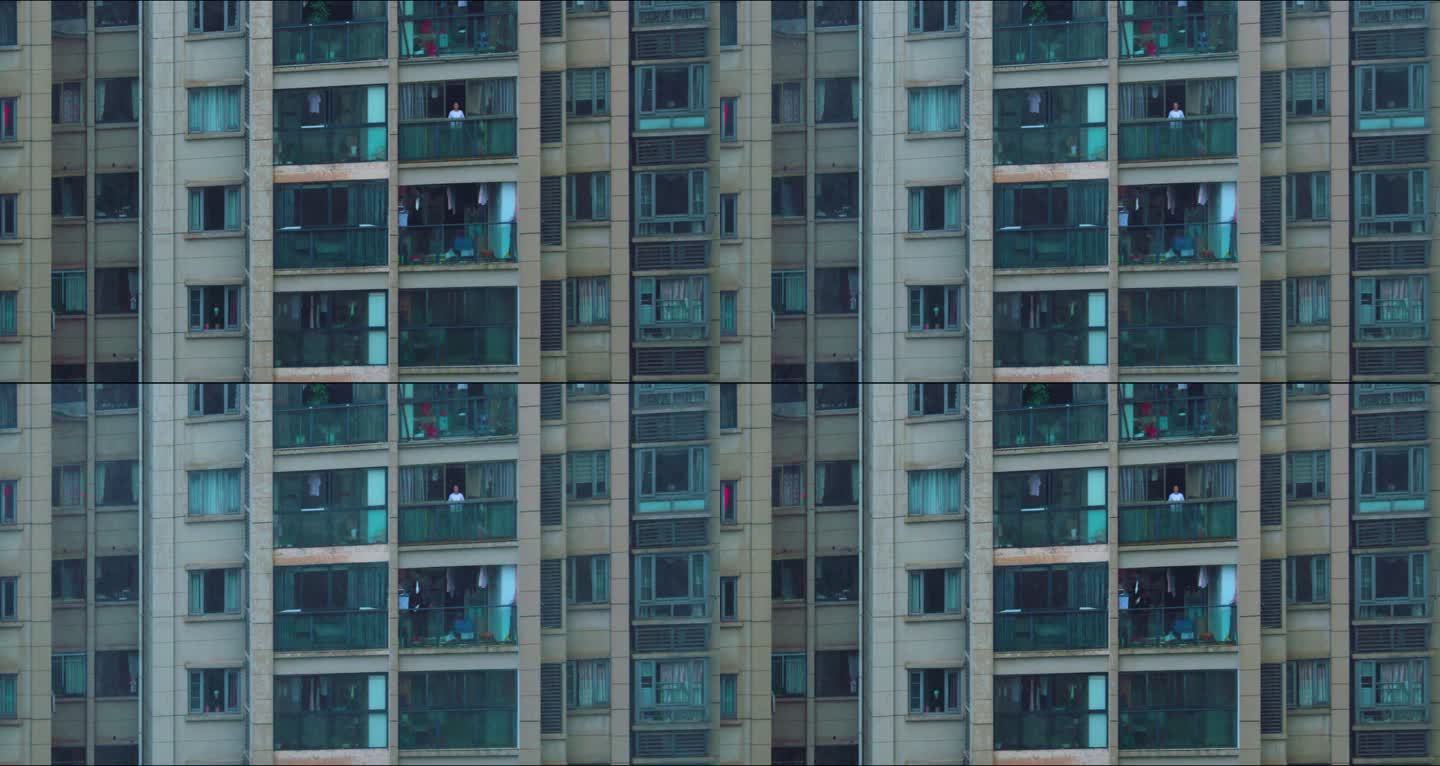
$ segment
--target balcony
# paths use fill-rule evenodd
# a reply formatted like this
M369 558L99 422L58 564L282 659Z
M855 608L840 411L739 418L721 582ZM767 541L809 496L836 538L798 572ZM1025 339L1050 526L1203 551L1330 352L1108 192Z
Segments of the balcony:
M277 327L275 333L276 367L305 367L360 366L383 363L386 353L384 329L373 331L365 329L309 328L291 333Z
M1217 708L1177 708L1154 710L1121 711L1119 715L1120 749L1236 748L1238 740L1238 716L1231 698L1229 707ZM1224 700L1214 700L1218 704L1223 704Z
M467 439L512 436L516 433L517 423L516 393L514 384L454 384L455 387L431 388L440 384L402 384L400 403L400 440L404 442L443 439Z
M1107 617L1105 609L1001 611L995 615L995 651L1044 651L1106 648Z
M1187 183L1123 186L1119 187L1119 257L1121 265L1177 265L1199 263L1235 262L1236 258L1236 185L1228 183Z
M1107 130L1105 125L1067 124L1017 127L995 127L995 165L1035 164L1104 161L1107 157Z
M275 651L328 651L362 649L382 649L386 648L387 616L384 609L364 608L356 610L294 610L275 613Z
M679 24L701 24L706 22L708 1L704 0L637 0L632 11L632 23L635 28Z
M415 329L401 329L400 334L400 363L401 367L512 365L517 363L517 342L515 325L506 323Z
M1176 648L1196 646L1235 644L1236 606L1232 604L1217 606L1166 607L1123 610L1120 615L1120 648L1142 648L1151 647Z
M387 20L383 17L369 19L357 19L335 22L277 26L273 29L274 65L279 66L338 63L380 59L386 58Z
M1237 347L1236 328L1234 323L1193 326L1164 326L1124 327L1122 314L1122 324L1119 334L1120 366L1198 366L1233 365L1237 363Z
M1236 118L1232 115L1218 116L1197 116L1171 120L1166 118L1124 121L1119 126L1119 158L1121 162L1158 161L1223 157L1234 157L1236 153Z
M1235 435L1237 426L1236 396L1233 388L1226 394L1188 394L1183 389L1168 388L1163 391L1149 391L1126 397L1125 388L1131 385L1138 389L1147 384L1122 384L1122 398L1120 410L1120 440L1125 441L1207 438ZM1192 384L1189 389L1196 389L1198 385ZM1167 386L1184 384L1156 384Z
M383 709L374 712L298 711L276 711L274 718L275 751L303 750L341 750L384 747L384 734L385 714ZM379 733L372 728L371 723L379 724Z
M278 269L295 269L386 266L388 254L388 235L385 226L361 225L360 226L309 230L294 226L276 230L274 240L274 267Z
M488 699L482 702L484 709L429 710L412 712L401 711L399 719L399 749L516 748L517 713L513 703L508 709L494 706L496 701Z
M1119 535L1121 544L1138 544L1236 539L1237 506L1235 500L1194 500L1192 501L1156 503L1119 507Z
M139 384L122 382L97 382L94 387L96 412L133 410L139 407Z
M1352 409L1356 411L1405 407L1409 408L1424 405L1428 400L1429 384L1419 383L1353 383L1352 388Z
M1104 266L1108 259L1108 233L1103 226L1082 225L1074 228L1029 229L1010 227L996 231L994 237L995 268L1030 268Z
M86 416L87 399L86 384L82 382L62 382L56 381L51 383L51 403L52 415L57 417L82 418Z
M514 10L481 12L481 3L473 2L466 8L454 8L452 13L447 15L417 15L400 17L399 41L401 58L413 58L480 55L512 53L516 50L517 36L517 16Z
M1429 0L1356 0L1352 5L1352 25L1356 27L1385 26L1397 24L1411 24L1424 23L1427 19Z
M399 617L401 648L466 648L515 644L517 640L515 604L502 605L445 607L430 607L402 612Z
M997 448L1020 448L1101 442L1106 440L1107 426L1107 404L1103 402L1025 407L1018 410L995 410L995 444Z
M1120 258L1123 265L1173 265L1201 263L1235 262L1237 257L1235 246L1235 221L1218 223L1168 224L1123 227L1119 230Z
M398 124L399 158L401 162L435 161L512 157L516 156L516 118L512 116L489 116L458 119L441 119L405 121Z
M466 264L516 262L516 222L508 222L449 224L404 227L399 230L399 257L402 265L462 265Z
M382 401L376 402L312 406L290 409L276 409L274 413L274 448L279 449L344 445L386 441L387 405Z
M995 546L1001 548L1082 545L1105 543L1108 517L1105 505L1078 507L1052 507L1003 511L994 514Z
M383 125L322 125L299 127L275 127L274 134L275 165L289 165L385 161L387 154L387 128Z
M1105 328L1039 329L1026 328L1000 329L998 320L994 335L995 359L997 367L1025 367L1078 366L1105 363L1106 341Z
M274 516L275 548L344 546L382 544L386 542L388 515L385 506L362 508L333 508L290 510L277 510Z
M1235 2L1206 2L1202 13L1189 13L1187 7L1172 2L1143 1L1132 4L1139 13L1124 14L1120 17L1119 54L1121 59L1205 55L1236 52L1238 38Z
M994 31L994 66L1054 63L1106 58L1106 33L1107 21L1102 17L1091 21L1086 19L1018 24L996 24Z
M514 539L516 535L516 504L512 501L464 501L402 505L399 510L399 535L401 544L415 544L449 542L482 542Z

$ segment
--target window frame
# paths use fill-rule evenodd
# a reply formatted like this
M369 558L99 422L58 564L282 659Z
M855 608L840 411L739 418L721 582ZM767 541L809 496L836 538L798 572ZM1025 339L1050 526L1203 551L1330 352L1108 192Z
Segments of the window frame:
M964 712L965 706L963 683L963 668L913 668L907 672L907 713L911 716L925 716L958 715ZM943 690L941 711L926 711L924 700L924 678L927 671L941 671ZM959 693L952 697L952 690Z
M1430 693L1430 665L1428 656L1356 660L1353 683L1355 704L1354 722L1358 724L1417 723L1429 721ZM1381 700L1381 679L1386 675L1383 671L1384 665L1406 665L1410 671L1411 681L1402 688L1397 696L1402 698L1409 697L1409 702L1384 704ZM1369 685L1368 695L1371 699L1368 705L1363 701L1367 694L1367 681ZM1406 716L1406 710L1413 711Z
M1328 604L1330 600L1330 554L1312 554L1288 556L1286 560L1286 601L1287 605L1308 604ZM1302 569L1306 572L1308 581L1308 592L1302 593L1300 588L1301 580L1299 574Z
M963 285L911 285L908 289L908 333L947 333L962 332L966 329ZM924 320L928 306L926 302L926 291L931 288L940 288L942 297L940 306L944 327L937 329L926 329Z
M566 453L565 478L566 500L570 502L581 502L608 499L610 495L610 479L609 450L600 450L572 451ZM576 476L582 466L589 471L591 477L588 482L577 482ZM581 496L577 492L588 483L588 494ZM588 462L588 465L579 465Z
M775 126L792 127L803 127L806 121L805 84L803 80L772 82L771 94L772 98L772 109L771 124ZM788 96L793 102L799 104L798 114L787 114L787 110L783 108L787 103L787 93L793 94L798 92L798 96L792 95Z
M733 575L719 577L719 618L721 622L739 622L738 611L739 604L738 597L738 584L739 576Z
M189 295L187 303L188 325L188 333L214 333L237 332L242 330L245 322L243 316L244 306L239 285L196 285L188 288ZM206 289L222 288L220 305L222 322L220 327L206 328L204 319L207 309L216 308L206 304Z
M809 677L808 658L806 652L771 652L772 695L773 699L804 699L807 694ZM798 680L800 689L796 691L793 683Z
M962 232L965 228L964 220L966 212L964 188L963 184L949 184L945 185L917 186L907 187L907 231L913 233ZM943 221L941 228L926 228L924 213L929 196L933 194L940 194L943 212ZM951 200L952 194L955 202L953 209L955 216L951 216L952 209ZM918 217L919 227L915 226Z
M610 705L611 667L610 658L596 658L594 659L574 659L566 661L565 688L567 710L608 709ZM589 686L589 695L581 695L582 686ZM581 668L588 668L587 678L582 678ZM582 703L582 699L589 700Z
M188 0L188 31L190 35L205 35L235 32L241 29L241 13L238 0ZM206 6L217 4L222 5L222 25L220 29L206 29L204 10Z
M18 141L18 97L5 97L0 99L0 142L9 143Z
M52 696L57 699L83 699L86 695L85 689L89 680L87 657L85 652L62 652L51 654L51 674ZM78 693L65 693L64 689L70 685L65 682L65 676L78 670L81 677L80 685L82 690Z
M907 569L907 602L906 615L913 616L966 615L966 572L963 566L953 567L931 567L916 569ZM919 599L923 605L925 601L925 586L926 572L941 571L945 590L942 596L943 610L938 612L926 612L922 607L920 612L912 611L911 604L918 586ZM950 592L952 581L959 590L952 600ZM954 608L948 605L955 603Z
M1291 224L1309 222L1328 222L1330 218L1329 202L1330 174L1328 170L1319 172L1293 173L1286 175L1286 221ZM1297 210L1297 190L1302 183L1309 187L1310 207L1307 215L1301 215L1302 211Z
M1329 69L1324 67L1286 69L1285 104L1286 116L1291 119L1329 116ZM1308 89L1311 95L1307 98L1296 99L1296 80L1309 79ZM1303 113L1297 112L1297 105L1309 102L1309 110Z
M940 34L957 32L964 33L968 25L967 15L961 12L963 5L955 0L909 0L908 9L908 31L909 35ZM925 29L925 7L931 4L940 4L942 8L941 15L941 29Z
M814 173L814 207L813 216L816 222L827 221L851 221L858 220L861 214L861 203L863 195L860 188L859 173L854 171ZM841 203L829 208L822 204L822 200L827 194L836 194L835 185L825 184L826 188L822 188L822 182L835 180L844 181L843 186L847 186L850 197L848 203Z
M94 217L97 223L103 221L138 221L141 215L139 176L139 172L111 172L94 174ZM126 197L130 200L128 204L110 198L115 196ZM128 189L122 188L127 177L130 181ZM118 183L123 185L118 191L113 185ZM108 203L102 207L102 201Z
M598 277L570 277L566 279L566 293L565 310L567 327L608 327L610 322L610 292L608 275ZM584 303L589 305L589 312L580 311Z
M634 660L634 723L656 723L705 722L709 717L709 689L710 661L708 657L679 657L675 658ZM662 678L669 674L665 672L665 665L679 665L685 668L686 683L678 695L673 689L669 695L662 695L659 688ZM666 697L686 701L666 701Z
M1428 168L1403 168L1394 170L1375 170L1354 172L1353 188L1354 233L1358 236L1369 236L1429 232L1429 189ZM1381 177L1404 176L1406 181L1407 210L1403 213L1381 213L1376 208L1376 188Z
M97 78L94 83L92 94L96 100L94 107L94 124L99 125L137 125L139 121L139 116L140 105L138 96L139 90L139 78L130 76ZM136 84L130 85L130 113L131 119L106 119L100 105L100 98L103 90L107 99L110 90L107 84L114 81L132 81Z
M646 171L634 173L634 201L636 213L633 232L638 236L659 236L675 234L708 234L709 173L705 168L693 168L688 170L668 171ZM684 176L688 194L685 214L662 214L657 211L655 194L662 176Z
M964 84L948 84L944 85L906 87L906 135L929 135L959 133L965 130L966 109ZM958 113L950 116L941 127L934 129L927 129L922 125L918 126L913 123L913 103L916 98L930 92L956 90L955 102L959 108Z
M18 587L19 576L0 577L0 622L12 622L17 621L19 612L18 603L19 592Z
M772 270L772 312L777 316L802 316L807 312L808 298L806 291L808 287L806 269L787 269L785 270ZM783 302L788 294L787 283L797 281L801 284L802 303L799 307L789 305Z
M835 76L837 77L816 77L812 95L815 102L812 106L811 111L815 125L850 125L859 122L861 116L855 112L845 119L824 119L819 104L822 88L833 82L850 82L849 101L858 108L858 97L855 93L861 86L859 77L855 77ZM826 99L830 98L828 89Z
M967 412L966 382L912 382L907 384L907 418L943 417L962 416ZM941 396L943 402L942 409L937 412L926 412L924 403L930 398L926 394L933 386L944 386Z
M610 554L594 554L592 555L574 555L566 557L566 603L571 606L582 605L602 605L610 603ZM588 570L589 584L588 593L581 594L579 573L582 568Z
M566 179L566 221L570 223L587 222L609 222L610 173L606 171L567 174ZM579 189L582 183L586 185L589 198L589 211L580 211L577 204L580 199Z
M1428 555L1424 552L1388 552L1384 553L1354 554L1353 572L1354 616L1356 620L1428 616L1429 612L1428 603ZM1404 558L1407 569L1406 597L1380 597L1376 595L1375 570L1381 558Z
M19 215L18 194L0 194L0 240L14 240L19 238Z
M565 113L567 118L609 117L610 113L609 106L609 69L604 67L574 68L566 70ZM591 94L588 98L576 98L576 83L577 79L589 79ZM583 114L577 113L576 106L588 102L590 111Z
M242 708L241 697L243 686L241 668L225 668L192 668L187 671L187 711L189 715L231 715L240 713ZM206 710L207 673L220 673L222 710Z
M639 131L657 128L641 126L641 121L647 115L653 118L674 117L698 114L703 121L708 106L709 68L708 62L688 63L682 62L634 66L634 97L635 113L634 124ZM670 108L659 107L658 85L660 70L686 69L687 83L686 105ZM688 126L671 124L668 128L679 128Z
M194 233L240 232L243 228L245 216L243 186L238 184L195 187L188 187L187 192L187 201L191 208L187 212L187 232ZM225 212L221 215L223 219L220 228L206 228L205 209L208 196L218 191L222 196L221 203ZM228 214L232 208L231 203L233 197L234 209L237 214L235 220L231 221ZM199 201L199 221L195 215L197 197Z
M1352 67L1353 78L1351 82L1355 129L1359 131L1416 127L1425 127L1428 123L1427 112L1429 108L1428 87L1428 62L1413 63L1401 62L1395 63L1381 62L1370 64L1358 64ZM1380 99L1377 86L1377 73L1383 69L1396 69L1405 68L1408 102L1405 107L1384 108L1376 106ZM1361 122L1368 117L1376 120L1418 115L1419 124L1396 125L1392 123L1382 126L1362 127ZM1367 79L1369 91L1367 95ZM1368 100L1371 106L1366 106Z
M126 603L139 601L139 557L135 555L119 555L115 556L96 556L95 561L95 577L93 597L96 603ZM129 570L128 587L122 587L113 593L102 594L101 582L107 580L105 570L111 566L101 566L106 561L131 565L123 568ZM120 598L119 595L127 590L132 595L128 598Z
M1328 709L1330 705L1330 660L1326 658L1315 659L1287 660L1286 665L1286 710L1317 709ZM1301 669L1309 667L1309 671L1305 680L1310 688L1308 701L1302 702L1301 685ZM1318 683L1318 677L1323 677L1323 684Z
M725 721L738 720L738 673L723 673L719 675L720 689L720 720Z
M719 199L719 219L719 232L721 240L734 240L739 239L738 228L738 193L721 193Z
M242 112L245 99L242 85L221 85L190 87L186 88L187 117L186 128L186 135L208 135L238 133L244 129L245 121ZM217 92L221 94L223 101L233 101L233 105L229 103L221 103L222 121L233 109L234 123L225 121L218 127L206 127L203 110L197 123L195 97L202 97L209 92Z
M632 568L634 608L633 615L636 620L667 619L678 617L708 617L710 560L708 552L678 552L674 553L651 553L634 555ZM656 563L663 558L683 559L687 572L686 597L657 596Z
M52 84L52 125L72 125L83 126L86 118L84 86L84 81L61 81ZM71 100L76 108L74 118L69 120L64 119L66 115L65 103L67 92L73 93Z
M1321 500L1330 498L1329 463L1330 454L1328 450L1286 452L1285 491L1287 501ZM1297 466L1307 467L1311 480L1302 484L1308 486L1309 492L1303 495L1297 493L1302 485L1296 482Z
M187 384L187 416L191 418L230 416L240 414L243 410L242 382L201 382ZM215 386L223 387L220 398L222 407L220 412L211 413L205 411L206 392Z
M738 96L721 96L720 101L720 141L726 143L738 142Z
M11 526L18 523L19 479L0 480L0 526Z

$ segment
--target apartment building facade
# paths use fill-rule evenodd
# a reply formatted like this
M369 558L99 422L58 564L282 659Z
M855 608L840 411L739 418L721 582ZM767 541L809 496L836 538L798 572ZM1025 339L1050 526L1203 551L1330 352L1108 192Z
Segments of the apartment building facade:
M892 2L214 0L103 2L0 3L0 72L0 146L0 341L0 762L112 763L485 762L955 763L1433 762L1432 513L1432 107L1433 11L1413 0Z

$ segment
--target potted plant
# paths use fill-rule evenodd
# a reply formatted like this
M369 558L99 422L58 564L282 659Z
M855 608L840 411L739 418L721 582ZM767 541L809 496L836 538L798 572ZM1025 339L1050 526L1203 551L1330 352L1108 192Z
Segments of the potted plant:
M329 400L329 396L328 385L323 383L313 383L306 386L304 393L304 397L305 405L309 407L316 407L328 404Z
M494 634L489 631L484 631L480 633L479 638L481 642L486 643L494 643Z
M306 3L305 12L306 22L310 24L320 24L328 22L331 17L330 9L328 5L328 0L310 0Z

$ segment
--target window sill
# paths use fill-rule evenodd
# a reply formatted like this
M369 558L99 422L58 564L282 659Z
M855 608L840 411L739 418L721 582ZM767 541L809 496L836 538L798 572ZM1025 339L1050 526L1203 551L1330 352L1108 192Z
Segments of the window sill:
M0 720L0 727L18 727L22 725L22 721L17 718L5 718Z
M903 621L907 623L948 622L959 622L967 620L967 613L964 611L954 613L912 615L908 614L902 617Z
M570 611L593 612L599 612L608 611L612 605L608 603L584 603L582 604L568 604L566 608Z
M106 130L137 129L139 126L139 121L132 121L130 122L117 122L97 123L93 126L97 131Z
M25 621L18 619L8 619L0 622L0 630L13 629L17 630L23 628Z
M184 135L185 140L217 140L224 139L243 138L246 133L242 130L234 131L192 132L187 131Z
M830 216L822 217L817 216L814 221L816 225L833 224L856 224L859 220L859 216L837 217Z
M604 508L609 506L611 502L611 498L598 498L582 499L576 500L567 498L564 505L568 508Z
M98 506L94 509L96 513L115 512L137 512L139 509L138 503L134 505L114 506Z
M911 425L925 423L962 421L966 419L966 415L959 413L944 413L942 414L912 415L906 417L904 421L907 425Z
M592 333L608 333L611 329L610 325L605 324L603 325L570 325L566 327L566 332L583 334Z
M739 629L744 625L743 621L736 618L732 619L722 619L719 623L719 627L722 629Z
M1293 603L1287 604L1287 609L1297 611L1313 611L1317 612L1324 611L1329 611L1333 606L1329 603L1314 603L1309 602L1305 603Z
M778 507L772 506L772 515L789 516L805 515L805 508L802 506L782 506Z
M188 42L221 39L231 39L244 38L246 33L243 28L235 30L203 31L198 32L192 31L187 33L183 39Z
M963 721L967 719L965 713L930 713L926 714L916 713L907 713L905 720L912 723L927 722L948 722Z
M12 522L8 523L0 524L0 534L7 533L14 533L22 531L23 527L17 523Z
M854 407L842 408L816 409L814 412L815 418L820 418L836 416L840 416L855 415L859 413L858 405Z
M17 150L22 148L24 144L16 139L7 139L0 142L0 149L15 149Z
M813 125L816 130L836 129L846 129L857 128L860 123L856 120L845 121L817 122Z
M1331 227L1333 221L1321 219L1307 219L1303 220L1287 221L1287 228L1300 228L1327 229Z
M213 614L208 614L194 615L188 614L182 615L182 620L187 623L220 622L235 622L244 621L246 617L244 613L217 613Z
M125 318L134 318L138 317L138 312L122 311L124 312L110 311L101 312L97 310L92 316L96 319Z
M744 240L737 236L722 236L717 242L722 246L736 246L742 244Z
M736 344L741 342L742 338L737 335L728 335L724 336L721 336L719 340L721 344ZM726 431L733 432L739 432L739 429L722 429L722 432Z
M925 515L912 515L907 513L903 518L906 524L914 523L923 524L950 521L964 521L967 515L963 513L935 514Z
M737 149L742 147L743 143L737 138L722 138L719 142L720 149Z
M1324 325L1287 325L1287 333L1298 333L1302 334L1309 333L1328 333L1332 328L1327 324Z
M1328 705L1324 707L1302 708L1287 708L1286 713L1290 716L1299 716L1303 717L1310 716L1323 716L1328 718L1333 714Z
M612 119L611 115L605 114L600 115L572 116L567 116L567 122L571 124L608 124Z
M58 601L52 601L52 609L82 609L86 607L85 600L68 600Z
M907 330L904 335L908 339L964 339L968 334L963 330Z
M191 515L188 514L183 517L186 524L195 523L202 524L228 522L244 521L247 516L243 513L236 514Z
M861 600L857 599L850 600L842 599L824 600L822 601L817 599L814 604L815 608L838 607L854 607L859 606ZM852 549L849 553L852 555L855 553Z
M80 134L84 133L86 129L83 122L65 123L56 123L52 122L52 134L65 134L69 133Z
M851 504L847 505L824 505L826 506L817 505L814 509L816 513L851 512L857 512L859 508L858 504Z
M98 702L111 701L125 701L134 700L138 701L138 695L101 695L97 694L94 699Z
M197 713L190 713L185 716L186 722L209 722L240 721L244 721L244 714L238 713L209 713L205 714Z
M722 522L719 526L720 531L723 533L727 532L732 533L741 532L744 528L741 524L737 523Z
M101 600L97 599L94 604L96 608L115 607L138 607L140 603L140 599L120 600Z
M1327 497L1322 498L1313 498L1293 499L1287 498L1285 502L1287 507L1313 507L1324 508L1329 506L1332 499Z
M82 216L60 216L56 217L52 217L52 226L83 226L88 221Z
M243 238L246 233L243 230L239 231L210 231L188 232L182 233L182 239L189 240L223 239L238 238Z
M596 717L603 716L607 717L611 715L611 710L607 707L592 707L590 708L579 708L567 709L566 713L567 717L577 718L578 717Z
M137 215L136 217L126 217L122 218L116 217L97 217L94 222L96 225L111 224L134 224L138 223L140 219Z
M184 420L185 425L197 425L207 423L241 421L245 420L244 413L224 413L226 414L208 415L188 415Z
M967 36L966 30L949 30L910 32L906 34L904 39L908 42L936 39L963 38Z
M807 130L807 126L802 123L778 123L772 122L772 134L798 133L802 133Z
M919 141L964 138L967 132L963 130L955 130L953 131L940 131L906 132L904 135L906 141L915 140Z
M576 229L607 229L611 227L612 222L608 220L567 220L566 224L567 228Z
M807 601L802 599L794 600L774 600L772 596L772 609L804 609L807 605Z
M1330 122L1332 117L1328 114L1321 114L1319 115L1291 116L1286 116L1286 121L1293 124L1297 123L1302 124L1324 124Z
M903 240L919 240L942 239L963 238L968 234L964 229L951 231L950 230L936 231L907 232L902 235Z

